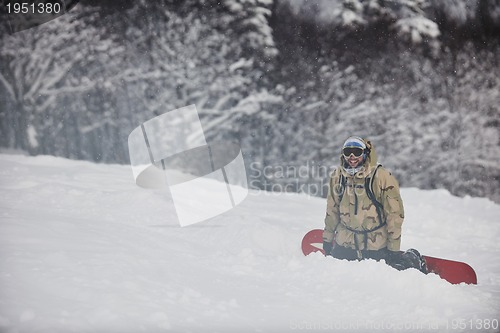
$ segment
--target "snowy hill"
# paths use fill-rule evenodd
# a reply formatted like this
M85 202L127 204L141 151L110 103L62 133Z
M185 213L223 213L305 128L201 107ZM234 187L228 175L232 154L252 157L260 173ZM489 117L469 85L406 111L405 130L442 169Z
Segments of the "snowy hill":
M415 270L399 272L381 263L340 261L317 254L304 257L300 250L300 240L309 229L322 228L326 200L300 195L282 195L254 192L237 208L209 221L182 228L178 224L172 202L166 190L145 190L135 186L129 166L100 165L45 156L35 157L0 155L0 332L279 332L311 330L400 331L436 332L441 331L497 331L500 317L500 226L498 222L500 206L486 199L454 197L444 190L426 191L411 188L401 190L406 210L402 248L414 247L427 254L467 262L477 270L478 285L451 285L434 274L426 276Z

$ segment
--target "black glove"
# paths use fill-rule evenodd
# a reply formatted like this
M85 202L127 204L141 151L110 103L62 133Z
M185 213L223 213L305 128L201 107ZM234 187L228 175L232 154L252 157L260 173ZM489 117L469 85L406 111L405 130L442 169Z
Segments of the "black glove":
M399 251L393 251L387 250L386 252L385 259L386 263L391 266L399 270L400 270L404 269L403 262L402 253Z
M333 246L332 242L327 242L323 241L323 249L325 252L325 256L330 255L333 248Z

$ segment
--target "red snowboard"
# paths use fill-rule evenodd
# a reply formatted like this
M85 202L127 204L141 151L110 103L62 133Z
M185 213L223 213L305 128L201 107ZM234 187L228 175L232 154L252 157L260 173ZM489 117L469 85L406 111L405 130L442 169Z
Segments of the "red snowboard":
M438 258L428 256L424 256L429 271L438 275L452 284L458 284L462 283L471 284L477 284L477 277L475 272L472 267L465 263L461 262ZM323 248L323 241L322 237L323 229L315 229L308 232L304 237L302 241L302 251L306 256L310 253L319 251L324 254Z

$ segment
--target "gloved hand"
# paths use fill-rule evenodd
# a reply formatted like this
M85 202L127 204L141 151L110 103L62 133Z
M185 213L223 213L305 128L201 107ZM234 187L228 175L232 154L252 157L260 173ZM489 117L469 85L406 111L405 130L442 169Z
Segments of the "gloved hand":
M386 251L385 260L387 264L399 270L400 270L404 269L402 265L403 260L401 251L391 251L387 249Z
M333 248L333 246L332 242L327 242L323 241L323 249L325 252L325 256L330 255Z

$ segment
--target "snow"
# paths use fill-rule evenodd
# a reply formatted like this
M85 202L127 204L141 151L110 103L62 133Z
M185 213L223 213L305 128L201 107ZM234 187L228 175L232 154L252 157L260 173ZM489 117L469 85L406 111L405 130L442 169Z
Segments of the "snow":
M453 197L445 190L424 191L414 188L401 189L406 211L402 248L414 247L427 254L467 262L477 270L478 285L452 285L434 275L424 275L415 270L399 272L381 263L339 261L316 253L304 258L300 249L301 238L308 230L322 227L326 200L297 194L276 194L252 191L244 202L232 210L208 221L182 228L178 224L170 194L164 190L146 190L135 186L130 166L101 165L46 156L33 157L2 154L0 158L0 332L239 332L342 331L494 332L500 318L500 264L498 257L500 250L500 206L486 199Z
M395 28L401 34L411 34L411 41L416 44L420 43L424 40L428 38L435 39L441 34L438 25L434 22L426 18L420 17L411 17L398 20L395 24Z

